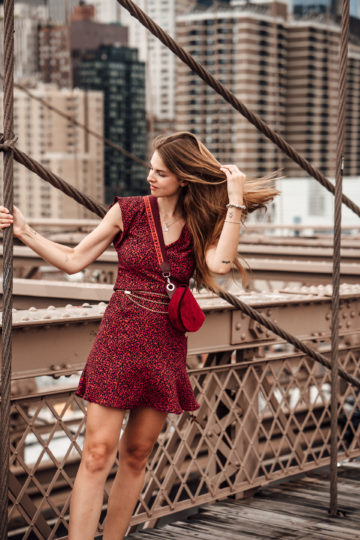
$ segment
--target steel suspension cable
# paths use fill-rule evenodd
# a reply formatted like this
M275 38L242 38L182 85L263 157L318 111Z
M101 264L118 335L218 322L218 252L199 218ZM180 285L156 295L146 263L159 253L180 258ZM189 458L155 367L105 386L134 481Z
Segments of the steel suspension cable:
M330 446L331 450L330 457L330 504L329 513L333 516L337 516L337 466L338 444L338 403L339 383L338 379L339 361L339 311L340 303L339 292L340 288L341 232L342 190L344 159L345 121L347 74L347 66L349 31L349 0L343 0L342 4L341 27L341 38L339 52L339 64L338 103L337 135L335 189L334 214L333 253L333 272L332 283L333 287L332 306L331 361L332 368L331 373L331 431Z
M105 215L107 210L106 206L97 202L90 197L84 194L79 190L48 169L43 165L14 146L15 141L4 141L4 135L0 133L0 151L6 151L10 145L11 146L14 159L55 187L92 212L101 217Z
M198 62L153 20L131 0L115 0L121 5L179 58L183 62L194 72L220 95L235 109L294 161L304 170L330 192L335 194L335 187L318 169L313 166L296 151L286 140L273 130L257 115L251 111L230 91ZM342 197L342 202L356 214L360 217L360 207L349 198L343 194Z
M40 97L36 96L28 89L24 86L18 83L14 83L14 87L17 88L28 95L31 99L38 102L48 109L52 111L56 114L62 117L74 125L80 128L92 136L103 142L108 146L118 151L127 157L140 164L145 168L149 165L144 161L125 149L121 146L93 130L89 128L84 124L78 121L72 116L65 113L64 112L48 103L48 102ZM2 79L5 77L0 73L0 78Z
M8 497L9 475L10 445L10 409L12 342L12 298L13 276L13 230L12 226L4 230L3 239L3 302L2 325L1 382L1 418L0 443L0 538L4 539L8 537ZM4 139L9 141L14 138L13 127L13 89L14 67L14 0L5 0L4 5L4 70L5 74L4 81L3 111ZM12 212L13 207L13 153L10 145L5 151L3 157L3 204Z

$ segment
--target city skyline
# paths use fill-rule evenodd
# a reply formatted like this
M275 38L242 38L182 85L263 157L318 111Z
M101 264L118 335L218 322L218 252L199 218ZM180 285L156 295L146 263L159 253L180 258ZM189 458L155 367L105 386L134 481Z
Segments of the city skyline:
M192 0L184 0L176 4L176 10L169 9L166 16L177 31L177 40L254 111L326 175L333 176L336 139L336 94L337 90L336 57L338 34L336 23L326 24L326 19L292 18L286 15L285 4L265 2L259 11L258 4L246 4L237 0L230 2L197 2L195 8ZM118 113L116 121L104 117L105 132L109 135L109 121L115 130L110 138L144 161L149 156L151 139L154 135L175 130L190 130L197 134L220 161L237 161L249 176L256 177L281 168L288 175L296 177L304 173L198 78L185 67L154 38L142 39L138 54L150 58L144 51L144 45L157 44L152 50L157 63L151 64L145 60L145 79L149 82L149 71L156 82L157 107L149 107L149 85L145 85L147 111L141 125L141 145L138 130L134 141L117 138L116 122L123 122ZM125 32L120 39L128 40L131 50L136 30L143 32L143 27L133 18L133 27L109 23L117 15L125 25L127 11L115 9L112 1L96 2L77 7L73 15L73 35L84 45L83 50L71 45L71 62L67 46L67 25L43 24L37 30L36 17L44 17L44 2L32 2L37 12L29 11L29 7L17 2L18 24L15 35L17 46L27 53L32 62L26 60L26 55L17 55L17 78L33 76L32 87L36 89L36 77L58 83L59 87L69 87L74 81L77 86L76 69L82 55L98 48L104 38L95 39L95 33L87 31L87 26L101 29L101 35L115 36L114 32ZM345 153L345 175L358 175L360 170L359 125L360 58L359 47L350 42ZM123 174L124 158L114 150L106 149L105 174L108 203L117 189L123 194L135 194L146 188L144 167L130 162L126 169L133 172L133 178ZM43 71L36 71L33 55L38 31L39 66ZM184 25L193 24L191 32L202 31L187 38L183 30ZM45 47L48 47L47 67L42 69ZM92 42L81 40L81 34L92 35ZM104 80L95 88L106 93ZM163 4L153 0L152 5L157 8ZM51 34L60 36L57 45ZM132 134L128 127L122 133ZM162 106L164 115L157 115ZM157 18L155 10L151 15Z

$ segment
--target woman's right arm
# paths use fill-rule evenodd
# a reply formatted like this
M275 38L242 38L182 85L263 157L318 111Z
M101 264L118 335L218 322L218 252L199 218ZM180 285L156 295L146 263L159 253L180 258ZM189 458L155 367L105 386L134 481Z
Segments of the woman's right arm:
M120 206L116 203L108 212L97 227L89 234L74 248L54 242L44 237L32 229L26 222L24 217L15 206L13 217L6 208L0 206L0 228L3 229L13 224L15 236L32 249L41 257L46 261L67 273L72 274L80 271L86 267L100 256L111 243L116 235L123 229Z

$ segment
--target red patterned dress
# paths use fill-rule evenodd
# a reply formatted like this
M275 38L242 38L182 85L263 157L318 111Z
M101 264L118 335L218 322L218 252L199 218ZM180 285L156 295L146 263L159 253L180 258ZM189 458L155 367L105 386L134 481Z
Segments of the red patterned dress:
M143 196L122 198L116 197L114 203L120 205L124 230L115 237L114 245L118 255L118 272L113 294L107 307L79 383L77 394L87 400L101 405L123 409L131 409L139 407L151 407L160 411L177 414L198 409L199 405L196 401L186 370L187 337L172 326L167 315L167 299L165 293L165 282L159 267L147 219ZM185 224L180 237L166 248L174 280L183 283L188 283L194 268L191 233Z

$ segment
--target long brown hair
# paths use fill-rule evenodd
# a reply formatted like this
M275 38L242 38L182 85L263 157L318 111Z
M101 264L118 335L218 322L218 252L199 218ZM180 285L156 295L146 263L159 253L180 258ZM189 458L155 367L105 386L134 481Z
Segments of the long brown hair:
M177 176L178 180L186 182L186 186L181 189L178 204L193 238L193 248L195 263L194 279L198 290L202 286L211 290L220 290L219 286L213 278L206 263L205 254L209 247L217 244L227 212L226 205L229 201L227 191L226 176L220 169L221 165L196 136L189 132L178 132L171 135L157 137L154 142L154 150L158 152L167 169ZM264 208L279 192L270 185L275 175L256 179L246 179L244 190L244 203L246 207L246 211L242 213L242 221L245 221L247 214L259 208ZM238 258L233 262L240 272L244 281L246 273L243 266Z

